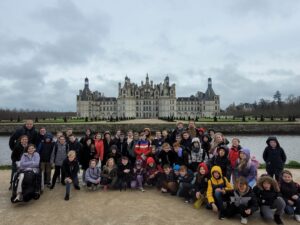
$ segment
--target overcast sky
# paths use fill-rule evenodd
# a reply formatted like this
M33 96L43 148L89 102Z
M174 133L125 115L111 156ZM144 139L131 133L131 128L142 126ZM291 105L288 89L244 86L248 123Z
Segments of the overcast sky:
M176 83L177 97L187 96L206 90L208 77L212 78L214 91L221 96L221 107L226 108L230 103L253 102L262 98L271 98L276 90L280 90L284 98L291 94L300 95L300 1L296 0L221 0L217 1L147 0L106 0L78 0L74 1L66 0L49 1L31 0L22 1L12 0L1 0L0 8L0 108L23 108L62 111L76 111L76 94L84 87L84 77L90 78L90 90L104 92L106 96L117 97L118 82L123 81L126 73L132 81L140 84L148 72L150 79L157 83L162 82L165 76L169 75L171 83Z

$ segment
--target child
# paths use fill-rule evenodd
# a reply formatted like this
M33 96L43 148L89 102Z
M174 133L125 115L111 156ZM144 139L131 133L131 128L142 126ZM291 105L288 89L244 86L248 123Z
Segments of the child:
M195 202L194 204L195 208L199 208L205 200L209 177L209 171L207 165L203 162L198 165L198 167L195 182L193 186L193 188L191 192L191 198L193 198Z
M281 217L283 215L286 204L282 197L280 197L280 192L278 184L276 180L275 180L271 177L267 175L262 175L258 180L256 185L253 190L257 197L261 216L266 219L274 219L277 225L278 224L283 224ZM274 214L273 209L276 209L275 213Z
M50 161L53 166L54 163L55 167L55 170L52 179L52 183L50 189L53 189L55 186L56 181L59 176L60 176L60 180L63 185L65 184L65 176L64 171L62 168L63 161L64 161L67 156L69 150L66 141L65 136L61 135L63 136L59 136L57 143L55 143L54 147L52 152Z
M145 191L143 187L144 177L144 176L146 172L144 168L142 166L142 160L136 160L135 164L135 168L133 170L133 180L131 182L131 188L137 188L143 192Z
M186 164L187 166L187 160L188 162L187 157L188 159L186 152L185 153L181 147L179 142L175 142L174 144L173 142L173 147L176 154L177 154L177 158L175 163L179 165L184 165Z
M67 201L69 200L71 185L73 182L74 187L76 190L80 190L78 179L79 165L79 164L76 158L76 152L72 150L70 152L69 150L67 157L63 162L62 168L64 172L65 176L66 190L65 198L63 198Z
M160 172L162 172L162 171L161 167L156 165L155 161L152 157L148 157L147 159L146 176L146 183L149 185L156 186L157 184L157 182Z
M201 146L199 138L193 138L192 141L192 148L188 158L189 158L188 163L189 169L190 169L194 172L196 172L198 165L202 162L203 156L203 149L201 149Z
M171 147L168 143L164 143L162 146L162 150L159 154L158 157L159 161L162 166L166 164L173 165L176 161L177 156L175 152L171 149Z
M100 160L100 162L103 162L104 158L104 144L101 133L97 133L95 136L94 142L95 144L95 149L97 153L96 156L97 154L98 158L97 160Z
M85 176L86 171L89 167L90 159L100 158L96 156L97 152L96 154L95 146L92 139L87 139L85 145L82 146L84 147L80 149L79 161L82 169L82 181L84 186L86 185Z
M103 190L106 191L107 191L108 188L114 188L116 187L117 179L117 167L113 158L109 158L106 163L106 165L104 165L103 170L101 176L101 183L103 186Z
M208 207L213 209L213 211L218 212L219 212L219 219L224 219L225 215L225 213L223 203L224 201L228 201L228 193L233 190L233 189L230 183L227 179L226 177L223 177L221 168L218 166L213 166L211 170L211 177L208 181L207 195L208 203Z
M243 148L240 145L240 140L237 138L233 138L232 141L232 145L229 151L229 153L228 157L230 161L232 170L235 169L237 159L239 158L239 151Z
M233 180L234 183L236 179L242 176L242 177L246 178L247 181L249 186L252 188L255 186L256 182L257 175L257 171L256 167L252 162L250 156L250 150L246 148L244 148L239 151L239 157L236 162L236 165L234 169Z
M48 185L49 188L51 184L50 179L51 181L51 165L50 161L52 152L54 147L54 143L52 141L52 135L47 133L45 136L45 141L40 143L38 150L38 151L40 155L41 166L42 184L42 190L44 190L44 186L45 184Z
M243 224L247 224L248 220L247 218L253 214L254 212L258 210L258 204L256 196L253 192L251 187L249 186L248 185L247 179L243 177L239 177L237 181L236 180L235 188L234 192L230 194L230 203L227 207L226 212L226 216L228 217L232 217L236 214L240 214L241 216L241 223Z
M141 159L143 162L144 167L146 165L146 161L147 157L151 152L152 150L150 141L146 138L146 134L143 132L141 132L140 135L140 139L135 146L135 150L134 150L136 155L136 159Z
M213 156L217 154L217 151L218 147L222 146L226 146L226 148L228 143L229 143L227 139L226 139L222 133L219 132L215 133L211 146L210 153Z
M211 168L216 165L218 166L222 169L222 173L229 181L230 179L231 173L231 169L230 162L227 156L228 156L228 150L227 146L223 145L217 148L217 154L210 159L210 168Z
M285 152L281 147L276 137L269 137L266 142L268 146L265 149L263 153L263 158L266 163L266 170L269 176L273 177L275 174L275 178L278 182L279 181L279 177L282 171L283 171L284 165L286 161L286 156Z
M285 212L289 215L294 215L296 221L300 223L300 200L299 196L300 190L300 185L297 183L293 181L293 177L291 172L285 169L282 173L282 178L280 183L280 187L283 199L284 199L286 203Z
M22 154L20 162L20 171L18 179L17 194L16 198L12 201L14 202L18 202L26 199L28 197L22 195L23 193L23 182L25 174L25 171L32 171L36 174L40 173L39 172L40 157L36 150L35 146L33 144L29 144L26 148L24 153ZM28 200L30 200L30 195L29 198Z
M179 175L177 179L178 184L179 188L178 186L177 196L186 198L185 199L185 201L187 204L190 200L189 196L190 198L189 192L191 189L193 185L192 186L193 177L194 179L194 174L192 173L188 173L188 170L186 166L181 166L179 170Z
M209 135L205 133L201 138L201 146L203 150L204 154L203 152L203 156L202 161L204 161L206 156L209 160L209 153L211 146L211 139Z
M121 192L124 188L125 192L128 186L129 188L132 177L132 175L133 171L130 163L129 162L128 157L124 156L122 156L121 162L118 166L118 187Z
M85 176L85 180L88 188L91 190L95 191L100 183L101 177L101 172L100 168L95 165L97 165L97 161L96 159L92 159L90 162L89 168L86 171Z
M165 164L163 167L164 172L161 175L160 180L159 178L159 183L158 187L159 187L162 193L171 193L171 195L176 195L178 188L178 186L175 174L174 173L172 170L171 166L169 164Z
M122 155L121 154L119 151L119 150L117 146L118 145L112 145L110 148L110 153L108 154L108 158L113 158L114 160L117 164L120 163Z

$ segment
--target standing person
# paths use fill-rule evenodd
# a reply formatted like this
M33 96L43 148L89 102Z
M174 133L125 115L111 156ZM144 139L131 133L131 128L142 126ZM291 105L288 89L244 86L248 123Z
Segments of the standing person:
M81 143L78 141L74 134L72 134L69 136L68 149L73 150L76 152L76 156L78 156L80 151L82 147Z
M179 136L177 135L181 136L185 129L184 130L184 126L183 122L179 121L176 126L176 127L172 133L171 136L172 143L176 142L176 136Z
M190 135L187 131L184 131L182 134L182 139L180 143L183 150L184 151L190 154L192 146L192 139Z
M24 126L23 126L15 131L10 137L9 142L9 146L11 150L13 150L19 140L21 136L26 135L28 139L28 144L32 144L36 145L37 136L37 132L35 129L33 122L33 120L27 120Z
M160 152L161 150L162 145L164 142L164 140L162 136L161 131L156 131L156 135L154 139L153 138L152 146L153 144L156 148L156 151Z
M273 177L275 174L275 178L278 182L281 172L283 171L284 165L287 159L285 152L281 147L276 137L269 137L266 142L267 143L267 147L265 149L263 153L263 158L266 164L266 170L269 176Z
M97 154L100 157L97 160L101 162L101 166L104 159L104 144L101 133L96 133L94 141L95 145L95 147Z
M146 136L146 138L150 143L151 144L152 144L153 138L151 134L151 132L150 128L144 128L143 132Z
M203 162L205 159L209 159L210 158L209 153L209 152L211 148L211 139L209 135L208 134L204 134L201 138L200 141L201 139L201 147L203 150Z
M198 129L197 130L195 122L194 120L190 120L189 123L188 128L186 130L189 134L191 138L200 137Z
M12 184L14 175L17 171L18 167L17 165L21 159L22 155L25 151L28 145L28 139L27 135L23 135L20 137L20 141L15 145L11 154L12 167L11 172L10 186L9 189L10 191L12 188Z
M240 155L239 151L243 148L240 145L240 140L237 138L233 138L231 144L232 142L232 145L229 151L229 153L228 157L230 161L232 170L235 169L237 159L239 158L239 153Z
M289 215L294 215L295 220L300 223L300 185L294 181L293 182L293 177L291 172L285 169L282 173L282 178L280 182L280 191L281 189L282 196L286 203L285 212Z
M106 164L106 160L108 159L108 154L110 153L110 149L113 144L114 146L114 141L112 139L111 135L109 131L105 131L104 133L104 137L103 141L104 145L104 159L102 163L105 164Z
M66 141L68 143L69 143L69 139L70 137L73 133L73 129L71 128L67 128L65 135Z
M188 158L189 158L188 163L188 167L194 172L196 172L197 169L200 162L201 163L203 160L203 149L201 149L201 146L199 138L198 139L197 137L192 139L192 148Z
M139 142L135 145L135 149L136 159L140 159L144 162L143 163L144 168L146 165L146 161L148 156L152 151L152 149L151 144L147 138L145 133L143 132L140 133L140 138Z
M53 166L54 163L55 167L55 170L52 179L52 183L50 189L53 189L55 186L56 180L61 174L61 182L64 186L65 184L65 175L63 170L62 167L63 162L66 158L69 150L67 145L66 140L64 136L60 136L57 143L55 143L54 148L52 152L50 161Z
M222 133L218 132L219 133L215 133L214 138L211 145L210 153L212 156L217 154L217 151L218 147L223 146L221 145L226 146L227 146L229 142L228 141L224 136Z
M253 189L253 190L257 197L260 209L260 213L263 218L269 220L274 220L276 224L283 224L281 217L283 215L286 204L281 195L279 187L277 181L267 175L263 175L258 179L257 184ZM274 211L275 208L275 213Z
M91 139L87 139L85 144L82 148L79 154L79 162L81 166L82 172L82 179L83 185L86 185L85 178L86 177L85 174L87 169L88 169L90 161L91 160L95 158L96 152L94 148L93 140Z
M165 142L170 144L171 146L173 143L173 142L169 133L168 130L164 129L163 131L162 129L162 133L163 143L165 143Z
M254 212L258 210L258 204L256 196L253 192L251 187L249 186L248 185L247 179L243 177L239 177L236 183L235 187L234 192L230 193L230 202L226 209L226 213L225 213L227 217L232 217L236 214L240 214L241 216L241 223L246 225L248 221L248 217L252 215Z
M85 142L86 144L86 140L93 137L92 130L89 128L87 128L85 132L85 135L80 139L80 143L83 145Z
M136 164L135 163L136 156L134 151L135 145L135 143L134 138L132 130L129 130L127 133L127 137L126 141L127 147L126 146L127 153L122 156L127 156L129 159L132 165Z
M37 148L40 144L40 143L44 142L46 134L47 134L46 128L45 127L41 127L39 130L39 131L37 135L36 144L35 144Z
M80 190L78 178L79 166L78 162L76 158L76 152L72 150L68 152L67 158L63 161L62 168L64 172L65 175L66 191L64 200L68 201L70 196L71 185L73 182L74 187L76 190Z
M44 190L44 186L45 184L48 185L49 188L51 184L51 168L52 166L50 161L51 159L52 152L54 148L55 143L52 140L52 135L47 133L45 136L45 141L41 143L38 149L38 153L40 154L40 158L41 166L40 164L41 169L42 181L42 190Z
M115 143L118 149L122 156L123 155L128 156L127 149L127 144L124 132L121 131L119 138L120 139L116 142Z

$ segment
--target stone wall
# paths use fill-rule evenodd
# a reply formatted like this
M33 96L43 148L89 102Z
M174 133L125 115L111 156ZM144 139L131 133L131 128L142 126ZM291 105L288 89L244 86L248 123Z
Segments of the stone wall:
M300 124L298 123L267 124L225 124L219 123L209 124L205 124L197 124L197 127L212 128L225 134L279 134L300 135ZM90 128L94 131L98 131L103 132L107 130L111 131L113 133L118 129L126 131L130 129L134 131L142 131L145 127L149 127L153 131L165 129L171 130L176 127L176 123L147 124L147 123L140 124L132 123L104 123L94 124L90 123L84 124L44 124L40 123L35 125L37 129L43 126L49 131L56 134L56 131L65 131L68 127L73 128L73 132L80 134L84 133L85 129ZM0 134L5 135L13 133L13 132L22 125L19 124L0 124Z

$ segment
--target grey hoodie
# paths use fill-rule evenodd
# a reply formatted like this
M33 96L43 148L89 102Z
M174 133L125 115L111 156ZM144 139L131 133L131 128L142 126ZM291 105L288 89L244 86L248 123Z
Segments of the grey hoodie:
M62 166L64 160L67 156L68 150L67 145L66 143L62 145L59 142L55 144L51 155L51 159L50 162L55 164L55 166Z

